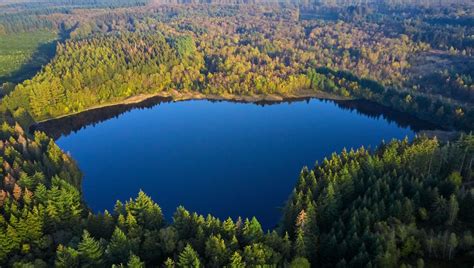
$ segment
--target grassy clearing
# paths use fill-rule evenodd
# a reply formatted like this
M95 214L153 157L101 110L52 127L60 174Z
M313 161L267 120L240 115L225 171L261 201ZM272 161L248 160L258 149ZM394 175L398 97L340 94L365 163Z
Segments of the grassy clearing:
M55 41L58 37L56 33L49 31L36 31L34 32L16 33L14 34L0 35L0 83L7 82L18 82L28 78L41 68L41 66L47 63L54 54L55 50Z

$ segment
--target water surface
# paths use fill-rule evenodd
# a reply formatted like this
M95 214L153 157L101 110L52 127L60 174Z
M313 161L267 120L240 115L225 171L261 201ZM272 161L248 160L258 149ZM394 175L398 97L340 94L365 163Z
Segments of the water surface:
M221 218L256 216L265 228L273 228L280 218L280 210L290 194L303 165L312 167L316 161L344 148L375 147L383 140L389 141L393 138L413 138L417 129L430 127L404 115L362 102L336 102L313 99L304 101L268 105L261 105L246 103L200 101L168 102L155 101L139 105L139 108L120 106L106 108L50 122L39 127L57 138L58 145L75 159L84 173L83 192L88 205L95 211L112 210L116 200L127 200L141 189L159 203L169 220L178 205L182 205L189 210L204 214L210 213Z

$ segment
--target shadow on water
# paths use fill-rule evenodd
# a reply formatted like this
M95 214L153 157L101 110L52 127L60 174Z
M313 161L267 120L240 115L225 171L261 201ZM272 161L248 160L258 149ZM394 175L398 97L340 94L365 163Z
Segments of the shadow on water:
M53 120L48 121L38 124L33 125L29 128L31 133L37 130L42 131L46 133L55 140L62 136L67 136L72 132L76 132L90 125L95 125L112 118L117 118L122 114L134 109L148 109L153 107L162 103L171 102L172 98L154 97L135 104L122 104L100 108L87 111Z
M95 109L53 120L48 121L31 126L30 132L38 131L42 131L55 139L68 135L72 132L76 132L90 125L95 125L112 118L117 118L122 114L135 109L149 109L154 107L163 103L168 103L174 101L170 98L158 97L154 97L135 104L122 104ZM416 118L410 115L405 114L366 100L340 100L336 101L330 100L322 100L335 103L340 108L346 110L354 111L361 115L367 116L374 119L382 118L390 123L394 123L403 128L409 128L416 132L423 130L432 130L441 129L440 127L433 124ZM312 98L298 98L282 101L260 101L252 103L255 105L263 106L304 101L308 103ZM247 103L249 102L238 101L216 100L208 100L212 102L223 102L221 101L240 103Z
M397 124L399 127L408 128L412 129L415 133L424 130L443 130L443 128L430 122L423 120L417 118L411 115L401 112L392 109L376 103L365 100L353 100L349 101L334 101L340 108L348 110L357 112L359 114L367 116L371 118L382 118L388 122Z

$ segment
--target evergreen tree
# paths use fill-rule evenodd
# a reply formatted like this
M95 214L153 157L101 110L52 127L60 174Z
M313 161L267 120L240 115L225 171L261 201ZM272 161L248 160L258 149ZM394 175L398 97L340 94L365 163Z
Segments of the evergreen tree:
M187 268L199 268L201 265L197 252L188 244L184 249L179 255L178 267Z
M164 267L169 268L173 268L175 267L175 263L172 259L168 257L165 262L164 265Z
M297 231L296 238L295 240L293 249L294 253L295 256L304 257L306 256L306 251L304 235L302 228L298 228Z
M66 247L59 245L57 250L56 253L56 257L55 266L59 268L68 268L79 267L79 252L72 248Z
M254 216L250 221L246 218L243 229L243 234L244 240L248 243L255 241L259 241L263 236L263 231L261 226L257 219Z
M293 259L290 264L289 267L292 268L307 268L311 267L310 263L309 262L306 258L302 257L298 257L294 259Z
M233 253L230 259L229 267L232 268L241 268L245 267L245 263L242 260L242 258L238 252L237 251Z
M209 265L213 267L222 267L224 264L226 260L226 246L224 241L220 236L220 235L217 236L211 235L206 242L205 246L205 250L206 256L209 261Z
M80 259L81 266L86 267L98 267L102 266L103 250L101 246L98 241L91 237L89 233L85 230L84 230L81 241L78 246L78 251Z
M448 259L451 260L454 255L456 247L458 246L458 240L456 234L452 233L451 233L449 237L448 246Z
M109 243L106 249L105 253L110 262L118 264L121 263L125 263L129 259L129 255L131 248L128 240L126 236L120 228L116 227L113 233Z
M145 268L145 264L140 260L140 258L133 254L130 254L130 257L128 262L127 265L128 268Z

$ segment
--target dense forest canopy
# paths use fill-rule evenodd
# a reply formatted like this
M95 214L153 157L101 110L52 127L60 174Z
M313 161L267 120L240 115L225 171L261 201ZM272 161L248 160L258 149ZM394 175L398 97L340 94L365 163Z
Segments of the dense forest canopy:
M69 37L58 45L55 58L30 80L20 83L10 95L2 101L1 108L13 114L24 114L23 110L36 120L48 119L123 100L135 95L152 94L198 93L220 95L224 98L235 96L259 96L274 95L283 96L314 95L324 92L343 97L367 99L449 128L472 129L474 125L473 94L472 78L474 62L472 52L472 11L471 7L405 8L400 15L391 16L401 10L392 7L366 8L306 7L279 7L271 5L237 5L229 6L203 5L177 6L153 5L146 8L139 7L112 11L78 9L68 13L57 13L39 16ZM7 31L24 31L4 24ZM336 14L336 18L323 18L320 14ZM12 91L11 85L6 92Z
M20 49L21 56L2 49L0 55L2 61L15 54L16 65L3 70L0 109L0 153L2 179L0 183L0 265L10 267L139 267L152 266L175 267L368 267L428 266L439 264L472 266L474 259L474 199L473 178L474 136L461 133L455 141L443 142L425 137L381 144L375 151L361 148L333 154L311 168L303 168L275 230L263 230L257 219L219 219L190 212L178 207L171 221L165 221L160 207L142 191L133 199L116 203L114 210L93 214L82 200L81 187L82 175L74 160L41 131L32 134L25 130L38 121L62 116L144 95L157 95L184 98L211 96L229 99L241 96L252 97L326 96L368 100L437 124L443 128L472 131L474 127L473 42L473 6L464 3L437 5L429 1L421 4L387 1L376 3L321 1L280 2L260 1L206 1L82 0L30 1L10 0L0 5L0 48L11 46L15 37L26 36L27 46ZM10 73L32 71L29 61L38 62L38 55L43 58L41 70L24 81ZM39 53L41 44L53 44L55 54Z

